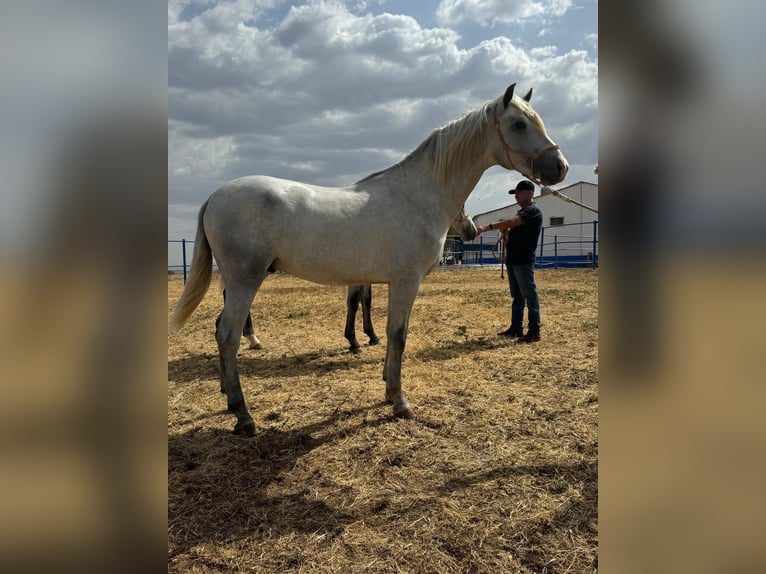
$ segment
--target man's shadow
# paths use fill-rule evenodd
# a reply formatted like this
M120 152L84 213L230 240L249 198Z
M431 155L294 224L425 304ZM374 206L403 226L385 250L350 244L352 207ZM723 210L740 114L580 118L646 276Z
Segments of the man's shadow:
M512 465L488 469L482 472L469 473L447 481L436 490L446 496L478 484L495 481L512 482L522 476L533 477L538 483L538 487L554 496L561 496L571 486L579 486L581 496L573 496L553 512L544 516L529 518L518 531L509 533L509 539L520 562L531 571L544 572L550 558L542 549L555 536L579 536L595 545L597 537L598 507L598 464L595 459L565 464L538 464ZM594 546L589 549L590 557L583 557L584 562L591 561L595 572L598 565L597 551Z

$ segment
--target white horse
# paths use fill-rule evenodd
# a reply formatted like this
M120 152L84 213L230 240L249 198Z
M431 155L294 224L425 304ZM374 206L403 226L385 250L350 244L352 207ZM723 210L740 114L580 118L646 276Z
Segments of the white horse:
M372 293L371 284L349 286L347 294L347 312L344 336L349 342L349 353L360 353L361 347L356 337L355 322L360 303L362 307L363 323L363 331L369 338L370 346L379 344L379 338L375 332L371 315ZM448 230L448 234L460 236L462 241L471 241L476 237L477 231L475 224L463 206ZM263 348L261 341L255 336L251 314L248 314L243 332L243 336L249 341L249 349L259 349ZM216 323L220 321L220 316Z
M569 166L558 147L548 136L542 121L529 104L532 89L522 98L514 94L515 83L500 97L436 130L402 161L346 187L326 187L264 176L250 176L229 181L213 193L200 209L190 276L170 321L170 333L177 332L201 301L210 285L214 255L228 293L216 332L221 368L221 386L226 392L228 409L237 416L234 433L253 437L256 428L243 396L236 361L242 330L254 296L270 270L281 270L317 283L333 285L389 284L387 347L383 370L387 400L392 403L394 416L410 418L414 415L401 389L401 367L411 310L422 278L438 263L448 228L486 169L497 164L517 171L539 184L552 185L564 180Z

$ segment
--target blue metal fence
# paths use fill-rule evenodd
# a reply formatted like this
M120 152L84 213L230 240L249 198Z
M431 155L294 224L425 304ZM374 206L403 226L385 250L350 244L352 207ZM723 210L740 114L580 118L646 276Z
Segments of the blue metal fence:
M598 267L598 220L591 221L593 222L565 224L555 226L543 227L538 244L538 250L535 264L536 268L589 267L594 269ZM579 233L571 235L560 232L573 227L578 227ZM584 235L583 231L591 225L591 235ZM548 238L546 240L546 229Z
M168 270L171 271L181 268L183 272L184 279L184 283L186 283L187 277L187 255L186 250L187 242L184 238L180 240L168 240L168 244L181 244L182 263L180 265L176 264L170 264L170 256L168 259ZM187 243L193 243L192 241Z
M598 220L590 222L566 224L542 228L538 244L535 266L539 268L590 267L594 269L598 267ZM464 265L498 265L505 259L501 242L481 236L475 242L462 244L448 241L441 263L458 262ZM168 272L182 271L185 283L187 279L188 262L187 248L194 245L194 241L181 239L179 240L168 240L169 247ZM171 264L170 260L178 260L176 256L170 257L170 244L180 244L181 263ZM560 232L568 228L579 227L579 233L570 235ZM582 233L588 226L593 232L589 235Z
M590 222L564 224L542 228L538 243L535 264L537 268L585 267L598 268L598 220ZM473 242L463 245L463 263L474 264L500 264L505 258L502 242L495 238L481 236Z

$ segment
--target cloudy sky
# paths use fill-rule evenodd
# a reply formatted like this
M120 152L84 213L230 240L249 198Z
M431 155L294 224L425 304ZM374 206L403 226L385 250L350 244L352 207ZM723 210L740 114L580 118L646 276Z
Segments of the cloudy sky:
M519 93L534 88L532 103L571 165L569 176L559 187L582 180L596 182L598 101L597 0L308 0L300 3L275 0L168 0L169 159L168 239L194 239L198 207L221 182L244 175L263 174L325 185L346 185L399 161L437 128L503 93L515 81ZM486 172L466 204L472 215L507 205L512 198L506 193L522 176L495 166Z

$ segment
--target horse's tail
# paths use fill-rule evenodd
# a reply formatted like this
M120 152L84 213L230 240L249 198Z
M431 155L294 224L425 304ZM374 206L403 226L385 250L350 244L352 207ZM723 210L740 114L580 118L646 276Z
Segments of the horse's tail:
M189 276L183 292L177 304L169 323L169 330L171 334L177 333L202 300L208 290L212 276L212 252L203 227L203 216L207 206L207 200L200 209L198 217L198 224Z

